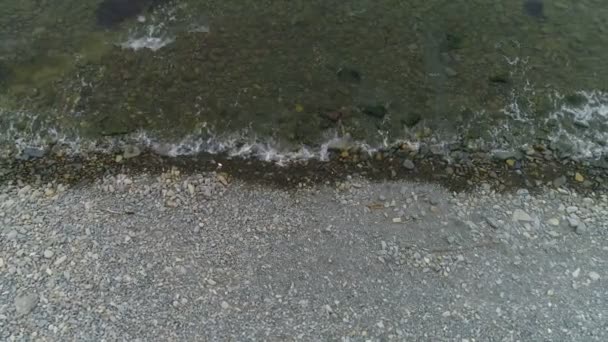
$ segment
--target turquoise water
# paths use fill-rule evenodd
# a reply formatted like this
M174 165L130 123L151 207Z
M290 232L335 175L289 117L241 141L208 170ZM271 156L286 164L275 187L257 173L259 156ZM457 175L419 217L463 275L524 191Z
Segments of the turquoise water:
M255 142L283 151L294 151L304 144L312 149L333 138L375 146L401 141L460 142L469 147L511 149L538 143L549 144L570 154L596 158L606 153L608 104L608 3L601 1L431 1L427 0L327 1L133 1L1 0L0 21L0 130L4 143L39 144L61 137L74 141L127 137L176 143L214 140L214 144L195 144L198 149L240 148Z

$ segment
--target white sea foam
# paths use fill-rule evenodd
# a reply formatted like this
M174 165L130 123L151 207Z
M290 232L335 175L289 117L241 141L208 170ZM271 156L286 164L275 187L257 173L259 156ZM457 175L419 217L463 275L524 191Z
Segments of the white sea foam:
M221 154L234 158L255 159L285 165L295 161L316 160L325 161L329 160L330 151L351 148L355 148L362 152L370 155L387 147L385 143L375 146L362 141L356 141L348 136L340 136L336 134L329 137L322 143L316 146L301 145L289 148L281 147L273 140L254 137L242 132L230 134L215 134L209 129L198 133L185 136L180 139L164 139L155 134L143 131L119 137L107 137L95 139L89 139L75 135L63 134L51 127L42 133L25 132L18 132L12 127L7 127L0 135L0 150L5 158L11 155L20 155L29 149L47 150L49 146L58 146L65 155L84 155L92 153L117 153L127 144L135 145L160 155L171 157L188 156L204 153L213 154ZM418 142L395 141L395 145L408 145L410 150L415 150L419 148Z
M169 44L173 42L175 38L167 37L162 38L158 37L140 37L138 38L131 38L127 41L121 44L122 48L127 48L135 50L145 49L149 49L153 51L156 51Z
M160 7L151 15L147 17L143 16L138 17L138 24L129 31L126 41L119 43L122 48L135 50L146 49L156 51L174 42L177 35L184 32L209 33L210 29L206 21L199 18L198 20L191 18L190 14L185 12L188 8L178 6Z
M564 103L558 110L554 111L546 121L552 120L557 123L557 128L551 132L549 139L553 142L567 144L572 148L573 156L586 159L597 159L608 155L608 130L605 129L608 125L608 93L597 91L580 91L576 93L584 99L583 103L579 105L575 105ZM556 98L560 100L564 97L558 94Z
M153 51L156 51L172 43L175 39L175 37L171 36L167 31L164 24L151 24L146 26L144 30L136 30L131 32L125 42L120 43L120 46L126 49L140 50L141 49L149 49Z

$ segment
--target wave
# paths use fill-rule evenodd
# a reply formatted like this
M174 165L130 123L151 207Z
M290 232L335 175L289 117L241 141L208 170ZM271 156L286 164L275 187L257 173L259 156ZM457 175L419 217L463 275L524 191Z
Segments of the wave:
M463 143L462 136L443 134L440 130L425 138L401 137L389 137L387 132L379 132L383 138L380 143L373 144L367 141L356 140L347 135L342 135L332 131L327 132L321 142L315 145L287 145L267 137L260 137L247 130L220 134L208 126L196 132L185 132L181 137L163 138L166 134L144 131L118 137L85 138L76 132L67 132L48 124L35 123L39 116L24 112L17 115L22 120L8 119L10 115L0 113L0 117L4 117L3 129L0 133L0 150L3 157L19 155L39 155L53 146L66 154L79 155L90 153L115 153L123 149L125 145L132 145L168 157L196 155L201 153L222 154L230 157L251 158L283 164L295 161L314 159L325 161L329 159L332 151L355 151L370 155L376 152L394 148L402 148L416 152L423 146L432 147L433 154L449 157L451 145ZM506 152L525 152L538 142L535 133L543 125L552 127L545 140L549 147L567 152L569 158L581 160L608 158L608 132L606 128L608 115L608 94L597 91L581 91L574 94L581 100L577 105L564 100L564 96L556 94L554 99L565 103L540 121L522 110L514 103L503 110L513 115L513 119L503 121L501 125L494 125L488 131L490 138L481 138L466 141L466 149L473 151L484 151L502 155ZM519 140L500 140L505 132L514 131L516 123L528 131L518 134ZM17 121L27 121L28 125L17 128ZM38 130L34 127L53 127ZM464 132L471 127L463 127Z

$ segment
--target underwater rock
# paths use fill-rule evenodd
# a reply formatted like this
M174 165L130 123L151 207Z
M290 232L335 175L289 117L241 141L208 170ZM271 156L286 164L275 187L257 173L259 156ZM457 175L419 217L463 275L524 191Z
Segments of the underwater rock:
M8 84L10 79L12 75L12 71L9 67L0 62L0 89Z
M168 1L166 0L103 0L97 7L96 12L97 24L105 28L110 28L130 18L136 17L147 9Z
M369 105L364 105L360 106L360 110L365 114L372 117L379 118L383 118L388 112L388 110L384 105L380 104L367 104Z
M523 8L524 12L530 16L537 18L541 18L541 19L545 17L544 12L544 5L542 1L543 0L525 0L523 4Z
M359 83L361 80L361 75L359 71L353 68L345 67L343 67L338 70L337 74L338 78L341 82L350 83Z

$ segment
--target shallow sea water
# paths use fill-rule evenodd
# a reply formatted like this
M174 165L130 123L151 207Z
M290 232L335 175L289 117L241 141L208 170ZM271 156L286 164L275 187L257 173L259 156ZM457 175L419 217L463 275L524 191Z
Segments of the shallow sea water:
M421 141L494 150L518 149L541 143L580 158L602 158L608 151L608 21L608 3L596 0L568 1L497 1L380 0L322 1L201 1L124 0L88 1L0 0L0 144L21 149L61 141L81 150L127 140L170 154L225 151L267 159L322 157L327 149L360 147L372 149L404 141L414 145Z

